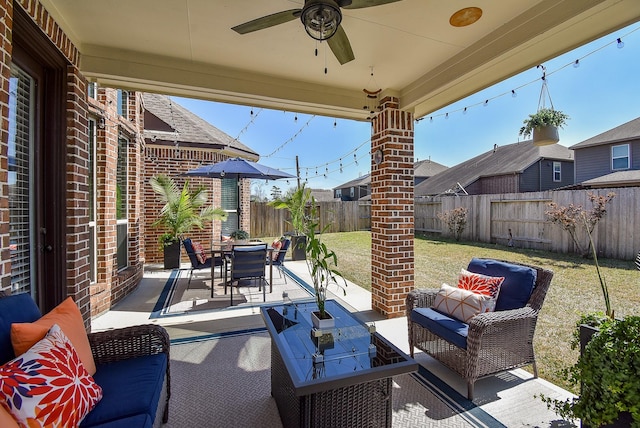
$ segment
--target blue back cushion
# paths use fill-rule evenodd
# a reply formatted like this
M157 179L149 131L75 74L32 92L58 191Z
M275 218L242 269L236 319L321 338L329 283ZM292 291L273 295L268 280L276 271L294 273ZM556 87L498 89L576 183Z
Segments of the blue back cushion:
M11 341L10 334L11 324L15 322L19 323L35 321L41 317L41 313L35 302L30 294L23 293L0 298L0 364L3 364L15 357Z
M534 268L488 259L473 258L469 264L467 270L471 272L491 276L501 276L505 278L500 290L495 310L498 311L522 308L526 305L530 297L536 282L537 276L537 272Z
M108 426L113 421L126 417L142 414L147 414L153 423L160 397L165 376L167 363L166 354L161 354L142 356L104 364L98 364L94 380L103 390L103 397L81 423L79 427L86 427L104 424Z

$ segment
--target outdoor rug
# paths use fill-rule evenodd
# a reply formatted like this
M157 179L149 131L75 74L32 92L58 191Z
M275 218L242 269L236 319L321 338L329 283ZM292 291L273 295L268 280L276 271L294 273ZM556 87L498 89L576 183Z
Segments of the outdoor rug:
M304 298L310 296L310 291L290 279L286 284L274 269L273 292L266 283L266 303L263 299L263 294L255 281L242 281L239 288L233 287L233 305L231 305L230 286L225 294L223 282L217 271L213 283L213 298L211 294L212 281L210 276L201 272L195 272L189 285L189 269L174 269L165 283L153 310L150 318L159 318L171 316L182 315L199 311L225 310L250 306L259 306L276 302L282 302L283 291L293 298Z
M171 352L171 394L168 423L164 427L282 427L276 404L270 393L270 338L265 329L212 335L189 339L172 341ZM422 366L419 373L394 377L393 402L393 427L504 427L499 422L445 385Z

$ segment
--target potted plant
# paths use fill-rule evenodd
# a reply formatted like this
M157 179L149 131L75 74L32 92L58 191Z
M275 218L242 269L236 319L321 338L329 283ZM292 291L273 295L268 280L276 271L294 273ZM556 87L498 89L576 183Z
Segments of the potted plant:
M274 200L268 204L277 209L287 209L290 216L289 223L293 226L293 231L291 237L291 248L292 260L305 260L306 254L306 237L303 231L305 224L308 219L306 212L307 207L312 200L311 191L303 185L294 191L288 193L286 197Z
M518 133L525 138L529 138L532 134L534 144L538 146L553 144L559 142L558 128L562 128L569 119L569 116L562 112L551 108L541 108L534 114L530 114L528 118L523 121L523 125Z
M166 231L161 235L159 240L164 252L164 269L178 268L180 264L180 244L182 236L195 228L202 229L206 223L215 220L225 220L227 213L221 209L206 205L207 199L207 192L202 186L192 191L189 190L188 180L180 189L173 179L165 175L156 175L149 180L154 191L159 197L160 201L164 203L158 218L152 225L156 227L163 227Z
M621 319L615 317L610 303L607 283L601 272L591 234L587 228L597 274L605 304L605 312L583 314L577 323L572 344L572 350L580 345L580 354L576 364L561 371L571 384L580 388L580 396L562 401L542 396L543 401L559 415L564 418L582 420L582 427L628 427L640 425L640 379L637 374L640 363L640 316L627 316Z
M304 217L304 221L300 225L300 230L306 238L306 245L305 249L307 266L313 283L316 303L318 307L317 311L312 312L311 316L313 325L316 329L321 330L332 328L334 324L333 317L326 311L325 306L327 291L330 285L334 284L346 294L346 288L347 284L341 274L337 269L338 261L337 256L334 251L329 249L321 240L321 235L328 229L329 225L327 225L319 232L315 232L319 227L315 198L310 195L311 208L310 215ZM303 187L297 191L304 191ZM340 277L341 282L337 283Z
M234 241L238 242L240 241L244 241L248 240L250 236L249 233L241 229L238 229L230 234L230 238Z

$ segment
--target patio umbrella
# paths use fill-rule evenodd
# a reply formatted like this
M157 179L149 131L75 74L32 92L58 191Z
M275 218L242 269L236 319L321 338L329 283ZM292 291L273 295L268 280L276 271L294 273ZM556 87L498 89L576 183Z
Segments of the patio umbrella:
M296 176L258 163L239 158L228 158L230 159L209 165L205 165L186 172L184 175L191 176L216 178L220 179L225 178L234 178L238 180L245 178L252 179L275 180L285 178L296 178ZM239 190L238 188L237 201L238 222L240 225L241 211Z

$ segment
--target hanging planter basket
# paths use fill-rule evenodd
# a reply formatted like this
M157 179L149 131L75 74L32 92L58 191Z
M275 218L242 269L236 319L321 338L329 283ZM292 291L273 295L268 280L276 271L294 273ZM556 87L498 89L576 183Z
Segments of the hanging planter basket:
M559 138L558 127L549 125L534 128L533 133L533 141L534 145L539 146L543 146L548 145L555 144L559 142Z
M562 112L554 109L548 89L547 82L543 66L537 66L543 68L542 85L539 101L538 109L535 114L530 114L528 118L524 121L519 134L525 138L532 136L534 146L542 146L559 143L559 134L558 129L563 127L569 118L569 116ZM550 108L546 107L546 98L549 98Z

